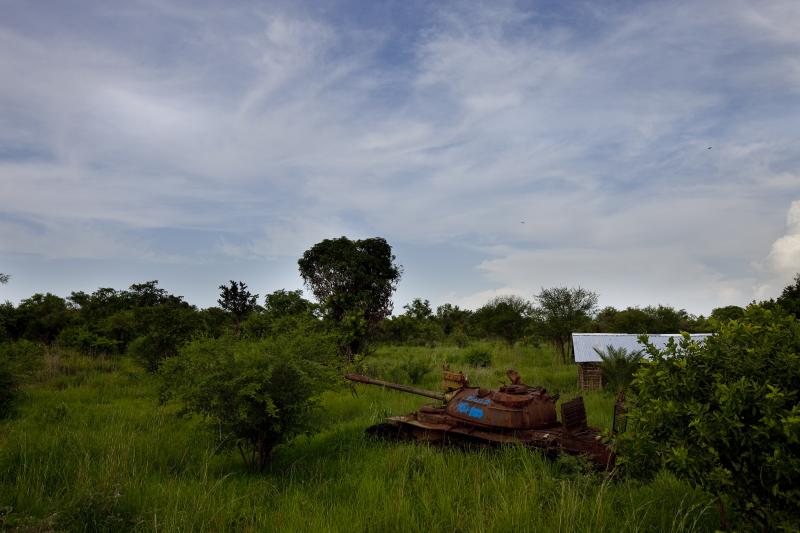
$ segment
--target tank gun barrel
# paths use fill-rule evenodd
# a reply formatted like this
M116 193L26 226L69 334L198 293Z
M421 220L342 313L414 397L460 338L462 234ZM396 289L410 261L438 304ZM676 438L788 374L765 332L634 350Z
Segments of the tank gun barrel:
M358 374L345 374L344 379L365 384L376 385L391 389L431 398L442 401L446 400L445 394L400 384L397 384L381 380L370 378L370 377Z

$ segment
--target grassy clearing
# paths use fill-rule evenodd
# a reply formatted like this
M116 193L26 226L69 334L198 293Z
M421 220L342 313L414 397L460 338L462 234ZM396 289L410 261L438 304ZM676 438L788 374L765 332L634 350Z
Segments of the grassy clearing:
M355 397L347 386L323 395L325 429L316 435L300 437L278 449L267 474L247 474L238 456L215 454L215 438L201 428L199 422L175 417L175 406L158 406L154 380L127 360L109 362L64 364L76 371L50 373L28 388L17 417L0 425L0 529L91 531L161 530L175 531L713 531L718 525L708 497L663 473L647 484L630 481L610 481L602 475L582 472L579 464L569 458L551 462L536 452L517 447L474 451L371 441L364 436L363 428L389 414L411 411L429 400L361 385ZM575 367L558 365L549 349L492 347L494 363L490 368L465 369L473 384L496 386L508 367L518 368L526 382L540 384L568 399L577 394ZM458 361L459 348L410 348L393 346L380 348L368 362L372 373L390 372L400 359L411 357L428 357L437 369L425 376L420 386L437 389L440 376L437 368L445 361ZM597 392L586 397L590 423L608 427L613 400Z

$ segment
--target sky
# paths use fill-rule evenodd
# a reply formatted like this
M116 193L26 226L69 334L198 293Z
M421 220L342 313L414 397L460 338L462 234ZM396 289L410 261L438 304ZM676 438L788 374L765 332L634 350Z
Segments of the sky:
M13 276L0 290L0 298L17 302L37 292L68 293L158 279L161 286L201 307L214 305L222 282L241 279L257 294L303 287L296 264L303 251L327 237L385 237L405 271L395 296L395 313L415 296L475 309L496 295L516 294L530 299L544 287L579 286L598 292L600 306L669 305L707 316L712 308L777 296L800 267L800 1L778 0L448 2L402 1L251 2L159 0L27 2L0 0L0 270Z

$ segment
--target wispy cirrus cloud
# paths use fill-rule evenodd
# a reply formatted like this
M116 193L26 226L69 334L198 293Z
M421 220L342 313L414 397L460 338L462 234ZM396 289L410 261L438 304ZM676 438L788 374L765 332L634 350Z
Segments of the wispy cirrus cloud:
M123 9L82 3L81 17L19 4L0 25L0 76L14 82L0 85L0 213L4 214L3 253L55 259L76 256L69 250L91 250L111 261L129 253L152 261L201 260L228 272L239 261L294 262L305 247L325 237L380 235L412 251L438 245L480 251L484 261L425 265L431 270L469 271L470 288L441 287L439 294L424 294L436 303L446 297L476 306L484 295L507 289L529 294L554 283L598 288L606 302L621 305L661 302L707 313L715 305L749 301L765 285L800 267L794 256L769 247L783 234L786 209L800 194L798 111L800 102L800 9L795 2L646 2L622 6L600 3L575 6L453 3L408 7L417 17L383 17L345 3L330 12L311 6L174 2L128 2ZM199 303L213 303L214 286L196 291ZM415 288L401 286L400 298L416 297ZM780 275L758 266L783 264ZM33 222L44 228L36 234L25 228ZM198 250L186 250L187 231ZM399 4L383 3L385 10L400 10Z

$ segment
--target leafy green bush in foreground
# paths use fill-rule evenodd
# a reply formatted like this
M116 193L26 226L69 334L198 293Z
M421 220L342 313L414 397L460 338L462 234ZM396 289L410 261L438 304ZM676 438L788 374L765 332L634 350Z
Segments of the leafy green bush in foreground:
M233 340L229 338L197 340L185 345L178 356L165 360L160 370L163 380L162 394L167 398L175 398L183 404L185 412L203 415L223 438L219 448L238 448L244 461L252 470L264 470L275 446L310 428L310 414L320 393L335 383L327 364L336 353L336 346L327 337L317 334L297 334L260 341Z
M673 341L662 351L651 345L646 348L653 361L643 365L631 387L636 397L635 408L630 412L631 431L620 441L624 467L633 474L648 476L664 467L680 477L717 495L723 527L727 521L765 530L792 530L800 521L800 483L800 364L800 323L793 316L752 305L740 320L733 320L721 325L717 334L700 344L685 339L677 346Z

